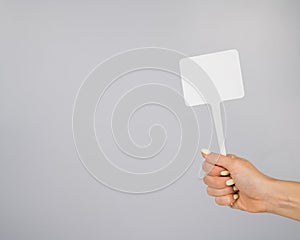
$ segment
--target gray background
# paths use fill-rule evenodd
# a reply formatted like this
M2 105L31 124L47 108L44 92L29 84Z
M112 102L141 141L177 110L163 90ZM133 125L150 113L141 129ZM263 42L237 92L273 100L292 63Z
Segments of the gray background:
M202 161L200 155L187 173L173 185L161 191L144 195L123 194L109 189L92 178L80 162L73 143L71 121L73 102L80 84L94 66L112 55L130 48L149 46L158 46L176 49L188 55L195 55L227 49L236 48L240 53L246 95L244 99L226 103L227 123L227 145L228 151L248 158L260 169L271 176L286 179L300 180L298 151L300 126L299 94L300 58L300 2L295 1L154 1L0 1L0 132L0 238L5 240L16 239L221 239L261 239L265 238L280 239L299 239L299 223L280 217L267 214L252 214L215 206L214 200L206 195L204 184L196 178ZM203 145L208 144L211 126L206 106L195 107L202 127L201 140ZM141 73L145 77L127 76L128 81L149 81L149 76L166 82L170 78L158 73ZM180 90L179 78L171 83ZM164 158L154 164L162 164L168 161ZM177 134L175 130L170 140L171 144Z

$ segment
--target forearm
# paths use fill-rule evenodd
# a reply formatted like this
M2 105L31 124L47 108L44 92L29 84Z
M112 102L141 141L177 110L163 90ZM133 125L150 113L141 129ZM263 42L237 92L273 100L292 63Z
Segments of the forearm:
M291 218L300 221L300 183L296 182L277 180L273 179L270 183L270 187L268 193L268 197L266 200L267 212L273 213L279 215Z

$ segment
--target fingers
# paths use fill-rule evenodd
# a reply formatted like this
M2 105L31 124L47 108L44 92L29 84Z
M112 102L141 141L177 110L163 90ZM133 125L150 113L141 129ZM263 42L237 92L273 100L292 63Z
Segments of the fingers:
M222 167L214 165L206 161L205 160L202 164L202 168L204 171L206 173L211 176L227 176L229 175L229 171Z
M230 194L234 194L235 192L233 188L232 187L228 187L220 189L210 188L212 187L207 187L207 194L214 197L218 197L225 196Z
M215 201L218 205L223 206L233 206L233 205L238 198L238 194L229 194L229 195L217 197L216 196Z
M220 189L225 188L234 184L234 180L229 177L222 177L206 175L207 176L204 176L203 180L205 184L212 188L215 188Z
M231 154L227 154L226 156L219 154L215 153L211 153L208 149L201 149L202 156L206 159L202 164L203 169L207 174L203 179L204 183L208 186L207 191L208 195L215 197L215 201L218 205L235 207L234 204L239 197L238 193L239 191L235 185L235 181L230 177L230 169L233 169L232 165L236 157L235 155Z
M238 189L234 184L235 184L234 180L230 177L229 176L225 177L206 175L203 179L204 183L208 186L207 191L208 195L215 197L215 200L218 205L225 206L229 206L234 207L234 202L238 199L239 195L238 194L239 190Z

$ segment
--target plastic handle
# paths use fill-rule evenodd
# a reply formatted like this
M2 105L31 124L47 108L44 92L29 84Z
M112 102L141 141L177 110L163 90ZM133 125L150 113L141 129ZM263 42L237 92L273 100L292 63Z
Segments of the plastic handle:
M213 103L215 104L211 104L212 114L215 127L216 135L220 152L222 155L226 155L225 139L224 135L225 136L223 128L222 120L221 107L220 103Z

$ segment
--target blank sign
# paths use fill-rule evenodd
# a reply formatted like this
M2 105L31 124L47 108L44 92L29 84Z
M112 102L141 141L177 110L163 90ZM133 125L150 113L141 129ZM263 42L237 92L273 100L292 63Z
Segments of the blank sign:
M239 58L239 54L237 50L233 49L234 50L230 50L219 52L191 57L190 58L200 66L208 75L213 82L218 91L222 101L236 99L244 97L244 90ZM182 80L183 90L185 101L188 106L192 106L204 104L208 104L205 101L189 83L183 79ZM185 70L183 64L180 69L183 73ZM201 81L198 79L189 79L192 81ZM205 89L200 89L201 92L205 91Z

